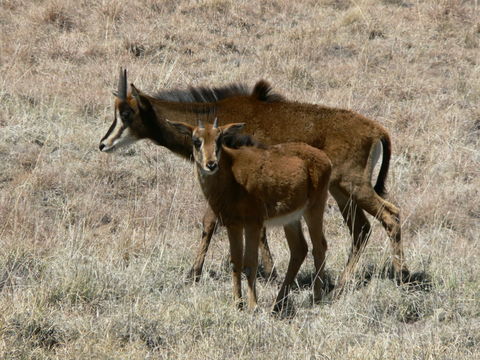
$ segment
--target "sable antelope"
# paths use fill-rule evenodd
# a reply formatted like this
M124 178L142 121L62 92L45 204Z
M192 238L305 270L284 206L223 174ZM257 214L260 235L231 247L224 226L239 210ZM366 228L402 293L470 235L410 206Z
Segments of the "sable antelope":
M166 120L180 121L194 125L199 113L215 112L216 116L230 123L245 121L245 130L261 143L274 144L289 142L303 142L323 150L332 161L332 173L329 188L352 235L353 241L347 264L337 284L337 289L341 289L354 268L370 234L370 225L364 211L380 220L390 239L393 253L392 262L396 278L400 281L408 279L409 273L405 263L400 228L400 212L398 207L383 198L391 153L391 142L387 131L378 123L352 111L288 101L273 92L269 84L262 80L256 83L252 92L246 87L238 84L220 88L193 88L184 91L176 90L162 92L154 96L149 96L131 85L131 93L127 93L126 71L120 73L119 87L115 103L115 115L113 123L100 143L100 150L109 151L137 140L148 138L187 159L192 159L192 146L190 138L176 132ZM202 239L191 274L195 279L200 276L205 256L218 219L209 207L204 217ZM382 162L375 186L371 184L372 172L381 152ZM268 252L265 242L263 254Z
M219 127L216 118L213 125L208 124L195 127L188 124L175 122L171 123L179 132L191 138L193 143L193 155L201 188L211 208L215 214L227 228L230 245L234 299L241 304L241 271L245 271L248 281L248 307L253 310L257 303L255 285L258 257L258 245L264 225L283 225L291 254L286 276L273 308L275 312L281 310L287 298L290 286L306 256L308 248L302 232L300 217L304 217L308 227L313 248L312 252L316 269L314 284L314 300L319 302L321 295L324 263L327 245L323 232L323 215L328 192L328 183L331 171L331 163L323 151L303 143L291 143L275 145L269 148L258 146L245 146L235 149L231 147L239 144L233 138L244 127L245 123L235 123ZM245 251L243 254L243 232L245 232ZM245 135L241 140L245 143ZM247 142L255 145L254 141Z

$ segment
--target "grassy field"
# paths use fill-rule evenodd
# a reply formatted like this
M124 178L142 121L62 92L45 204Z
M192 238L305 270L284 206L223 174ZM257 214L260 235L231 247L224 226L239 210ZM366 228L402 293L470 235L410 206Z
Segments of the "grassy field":
M480 359L480 139L480 4L476 1L444 0L331 0L295 2L284 0L110 1L0 0L0 359ZM289 99L351 109L382 123L392 134L393 156L387 189L401 208L406 256L410 270L424 274L432 282L419 288L400 287L384 276L382 269L390 257L386 234L376 220L371 238L356 275L369 274L369 281L354 283L338 301L311 305L311 289L300 286L292 295L296 315L283 321L269 314L279 283L259 281L259 312L237 311L232 305L226 234L221 228L212 243L201 282L192 285L185 282L200 235L200 221L204 205L191 165L152 143L142 142L113 156L98 152L98 144L113 119L113 95L120 66L126 66L135 85L147 93L169 88L242 82L252 85L263 77ZM332 198L326 211L327 270L334 281L345 265L351 239ZM286 272L288 249L281 230L269 229L270 244L281 276ZM313 269L311 256L301 269L300 278L307 278Z

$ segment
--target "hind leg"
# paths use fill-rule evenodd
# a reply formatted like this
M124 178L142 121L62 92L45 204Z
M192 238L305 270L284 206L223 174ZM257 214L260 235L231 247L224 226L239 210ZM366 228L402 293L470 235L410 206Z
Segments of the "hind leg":
M238 308L243 308L241 285L241 275L243 267L243 227L239 226L228 226L227 229L230 246L230 251L232 271L232 281L233 295L235 303Z
M325 256L327 249L327 244L323 230L323 218L326 199L326 192L324 198L318 204L310 208L305 212L304 217L308 227L312 245L312 253L316 270L314 281L314 302L318 302L322 299L323 283L325 279L324 269L325 263Z
M284 226L285 233L290 251L290 258L286 275L280 290L277 296L273 309L273 313L279 313L284 309L287 302L288 293L297 273L307 254L308 250L307 244L302 232L300 221L296 221Z
M255 286L258 263L258 252L259 244L261 233L264 229L261 225L250 224L245 227L245 248L243 266L244 264L244 272L246 275L248 283L248 290L247 294L248 304L248 308L251 310L256 309L257 303L256 286Z
M274 262L269 248L266 235L266 230L263 226L260 239L259 246L263 268L267 279L277 279L277 274L276 270L274 266Z
M379 196L374 190L369 183L357 188L358 189L353 194L353 196L360 207L379 220L385 229L390 239L392 250L392 263L396 278L401 282L406 281L410 275L405 261L401 236L400 210L395 205Z
M338 205L345 222L349 228L352 239L352 244L346 266L340 277L336 287L334 296L338 296L342 291L345 284L353 274L361 254L367 243L371 231L371 227L369 222L361 208L357 206L357 202L347 196L340 188L331 186L330 191Z

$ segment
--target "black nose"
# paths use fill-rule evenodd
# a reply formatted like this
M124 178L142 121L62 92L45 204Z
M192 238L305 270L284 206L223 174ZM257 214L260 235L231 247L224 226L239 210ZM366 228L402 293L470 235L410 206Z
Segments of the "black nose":
M99 148L100 151L102 151L105 146L103 143L100 143Z
M212 171L216 169L217 165L218 164L214 161L209 161L207 164L208 169Z

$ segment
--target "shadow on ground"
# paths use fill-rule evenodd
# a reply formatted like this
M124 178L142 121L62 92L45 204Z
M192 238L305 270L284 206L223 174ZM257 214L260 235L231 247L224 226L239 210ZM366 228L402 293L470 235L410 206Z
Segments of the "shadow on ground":
M433 286L431 277L426 271L420 271L407 274L403 274L403 278L399 279L395 277L394 272L391 266L385 266L380 269L370 264L359 271L357 271L353 281L355 281L357 290L368 285L375 277L383 279L389 279L394 281L405 290L410 291L422 291L427 292L432 290ZM295 286L300 289L309 288L312 286L315 273L302 273L297 276L295 283ZM324 286L324 290L327 294L334 289L335 285L331 274L327 272Z

